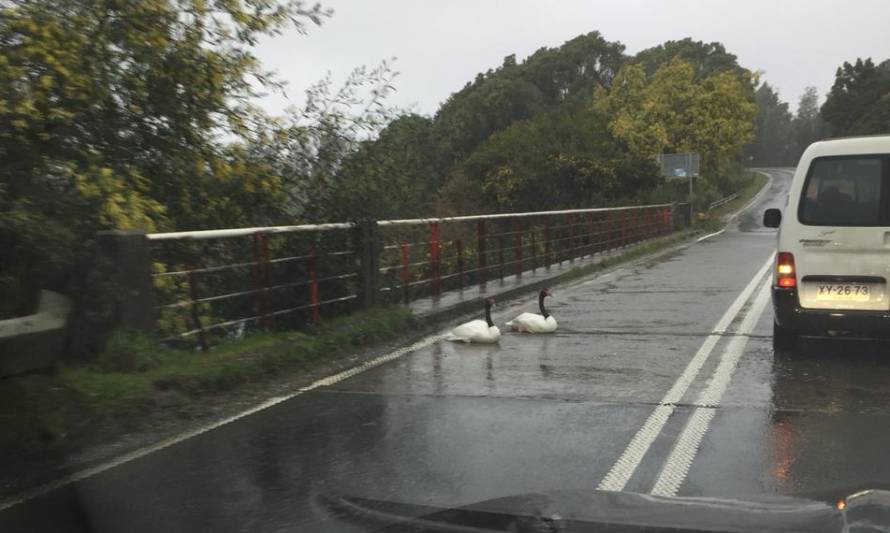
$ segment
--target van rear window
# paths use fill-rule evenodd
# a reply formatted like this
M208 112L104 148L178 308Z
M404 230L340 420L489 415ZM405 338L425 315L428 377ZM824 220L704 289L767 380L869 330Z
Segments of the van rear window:
M882 226L890 224L890 218L884 197L889 193L884 166L884 158L879 156L816 158L811 165L802 193L798 215L800 222L808 225L831 226Z

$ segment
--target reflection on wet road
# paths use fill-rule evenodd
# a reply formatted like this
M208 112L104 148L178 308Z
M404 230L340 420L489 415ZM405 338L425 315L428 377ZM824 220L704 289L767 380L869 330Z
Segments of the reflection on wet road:
M519 493L568 489L593 490L616 471L623 490L647 493L665 476L679 495L745 496L771 494L835 497L855 488L890 484L890 466L885 453L890 399L890 366L886 344L862 341L805 339L797 354L774 354L771 345L771 309L759 311L755 301L768 276L756 277L775 249L774 233L759 224L763 209L784 206L790 173L773 169L770 189L724 233L662 257L554 288L551 311L560 322L560 331L548 336L505 334L499 346L475 346L438 342L331 386L312 391L209 432L38 497L0 512L0 531L351 531L354 526L336 520L319 503L320 496L338 494L448 507ZM532 298L502 304L493 317L500 323L535 305Z

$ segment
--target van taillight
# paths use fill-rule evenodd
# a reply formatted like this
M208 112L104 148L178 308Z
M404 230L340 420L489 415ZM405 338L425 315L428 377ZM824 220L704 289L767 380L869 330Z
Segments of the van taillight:
M793 254L786 252L779 252L777 256L777 286L784 288L792 288L796 287L796 277L794 259Z

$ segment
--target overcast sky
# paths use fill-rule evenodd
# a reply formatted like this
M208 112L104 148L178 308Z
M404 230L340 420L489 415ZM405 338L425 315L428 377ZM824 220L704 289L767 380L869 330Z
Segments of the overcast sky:
M432 115L441 102L481 71L499 66L506 55L515 54L520 61L541 47L555 47L580 34L599 30L607 40L623 42L630 54L666 41L690 37L707 42L720 41L747 69L764 71L764 77L795 110L798 98L808 84L816 86L822 98L833 83L835 70L843 61L872 56L877 61L890 58L890 0L669 0L553 0L548 2L524 0L329 0L321 2L335 11L333 17L303 36L293 32L263 41L256 50L267 68L275 69L281 78L289 83L288 100L277 94L262 99L262 106L276 114L291 104L301 104L306 87L330 72L335 80L342 80L357 65L377 65L381 60L395 57L397 93L389 99L392 104Z

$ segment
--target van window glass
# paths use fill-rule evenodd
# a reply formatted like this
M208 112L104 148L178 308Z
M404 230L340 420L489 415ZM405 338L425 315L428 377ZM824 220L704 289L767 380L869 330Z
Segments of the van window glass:
M813 161L803 191L799 211L799 219L802 224L828 226L874 226L883 225L888 218L882 211L881 206L883 163L881 157L871 157L845 158L821 158Z

